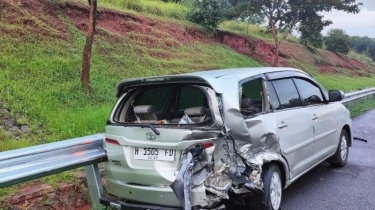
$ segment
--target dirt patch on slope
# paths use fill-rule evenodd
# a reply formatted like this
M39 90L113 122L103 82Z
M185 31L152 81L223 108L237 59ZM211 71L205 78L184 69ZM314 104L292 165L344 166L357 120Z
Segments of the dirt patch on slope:
M251 39L250 38L233 33L224 31L218 31L216 37L219 42L226 45L234 50L239 53L245 55L255 58L259 61L267 63L271 65L274 59L275 53L274 47L261 40ZM280 63L283 63L282 56L280 59Z
M275 57L275 48L273 42L248 37L225 31L218 31L215 36L193 26L182 25L175 22L153 19L140 15L131 14L107 9L98 9L97 30L98 35L104 35L115 41L119 38L133 42L138 46L143 47L148 50L149 55L153 57L167 59L172 56L168 50L184 45L189 45L197 43L203 43L216 44L221 43L231 48L238 53L251 57L265 64L272 65ZM17 25L21 22L26 30L17 30L19 34L26 33L28 31L45 36L53 36L61 38L66 37L67 26L60 20L59 15L63 14L80 30L84 33L86 33L89 10L89 6L82 3L74 2L52 3L47 0L0 0L0 20L5 21L9 24ZM336 69L346 69L351 72L353 76L359 76L367 72L372 72L374 67L351 58L323 50L316 50L312 52L304 46L286 42L283 42L280 47L280 53L279 66L289 66L300 68L304 65L308 65L319 70L323 73L333 74L341 72ZM103 54L107 52L99 50ZM144 53L141 49L140 53Z
M173 47L195 43L195 42L214 43L213 37L202 31L193 27L186 26L171 22L162 21L145 17L140 15L136 15L105 9L100 9L98 13L97 25L98 29L103 30L115 35L134 41L149 48L162 48L166 49ZM74 24L77 28L84 32L86 31L89 11L87 6L80 4L68 2L62 6L65 14Z
M58 13L56 9L56 5L51 4L48 0L0 0L0 23L1 21L0 29L5 32L10 34L13 36L22 36L25 34L30 33L34 34L36 38L38 38L42 40L49 37L63 38L66 31L66 25L62 23L58 17Z

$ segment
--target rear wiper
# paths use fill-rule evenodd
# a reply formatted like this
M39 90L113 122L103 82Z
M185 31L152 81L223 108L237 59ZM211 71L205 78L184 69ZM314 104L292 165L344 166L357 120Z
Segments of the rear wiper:
M138 126L142 128L145 127L149 127L156 135L160 135L160 133L152 124L138 123L121 123L117 122L115 123L111 123L107 122L107 125L117 125L126 126L124 127L129 126Z
M144 124L141 123L137 124L133 124L139 126L142 128L144 127L148 127L157 135L161 134L160 133L152 124Z

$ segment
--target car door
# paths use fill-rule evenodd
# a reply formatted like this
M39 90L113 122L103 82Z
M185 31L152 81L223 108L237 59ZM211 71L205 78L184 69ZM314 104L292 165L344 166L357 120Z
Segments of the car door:
M313 150L313 146L314 136L312 115L309 109L303 106L301 99L292 78L282 79L274 80L268 83L268 90L271 103L272 112L268 114L272 120L277 124L276 133L279 137L281 150L289 165L290 173L290 179L294 179L314 165Z
M295 82L304 104L309 110L313 115L312 119L314 128L315 135L314 146L314 162L318 163L325 159L334 153L337 147L338 143L337 132L339 132L336 125L335 120L334 104L330 103L325 103L324 100L321 88L313 81L306 78L295 78L294 80Z

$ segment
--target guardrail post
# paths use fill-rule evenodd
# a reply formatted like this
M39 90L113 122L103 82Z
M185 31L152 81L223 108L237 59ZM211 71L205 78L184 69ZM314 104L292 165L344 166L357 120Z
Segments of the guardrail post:
M104 191L98 166L98 164L91 164L93 165L84 166L88 188L89 188L91 201L92 205L92 209L100 209L101 207L100 201L99 199L104 196Z

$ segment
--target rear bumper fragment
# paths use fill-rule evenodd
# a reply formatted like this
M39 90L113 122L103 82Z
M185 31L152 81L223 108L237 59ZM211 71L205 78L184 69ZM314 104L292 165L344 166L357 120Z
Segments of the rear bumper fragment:
M177 208L161 206L154 205L142 204L129 203L121 201L110 199L106 197L102 197L101 199L100 197L100 203L105 206L111 207L112 209L125 210L180 210L183 208Z

